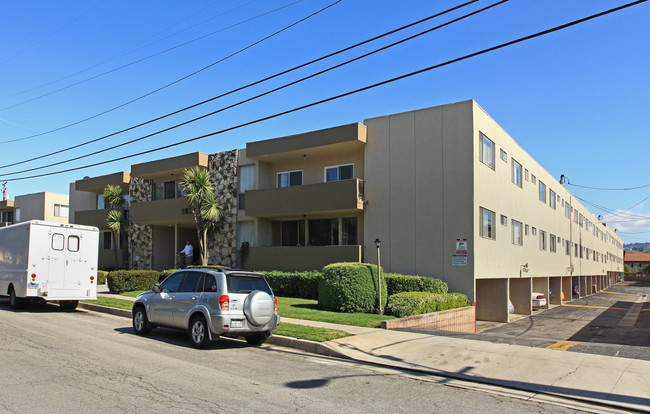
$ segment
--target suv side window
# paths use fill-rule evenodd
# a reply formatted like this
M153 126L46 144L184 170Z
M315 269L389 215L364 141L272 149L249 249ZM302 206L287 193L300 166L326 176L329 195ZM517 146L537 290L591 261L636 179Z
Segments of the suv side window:
M202 273L196 272L187 272L185 278L182 283L180 287L180 292L190 292L201 291L202 286L203 282L202 277Z
M167 292L165 293L174 292L178 292L182 280L186 272L177 272L169 276L161 285L161 292Z
M217 284L214 275L209 274L205 274L204 277L204 283L202 292L216 292L217 290Z

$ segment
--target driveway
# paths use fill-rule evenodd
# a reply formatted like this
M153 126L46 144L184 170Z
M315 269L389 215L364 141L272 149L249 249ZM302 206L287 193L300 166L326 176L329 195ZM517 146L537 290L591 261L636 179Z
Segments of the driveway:
M548 348L571 352L580 352L639 359L650 360L650 282L625 282L613 286L607 290L584 298L577 298L560 306L553 306L547 310L535 311L532 316L522 316L517 320L508 324L479 323L479 334L462 334L434 332L438 334L495 342Z

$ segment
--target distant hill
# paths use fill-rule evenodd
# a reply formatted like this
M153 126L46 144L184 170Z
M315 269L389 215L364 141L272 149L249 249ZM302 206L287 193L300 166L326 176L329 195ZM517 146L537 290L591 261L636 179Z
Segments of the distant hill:
M645 242L641 243L638 243L624 244L624 249L627 250L646 251L650 252L650 242Z

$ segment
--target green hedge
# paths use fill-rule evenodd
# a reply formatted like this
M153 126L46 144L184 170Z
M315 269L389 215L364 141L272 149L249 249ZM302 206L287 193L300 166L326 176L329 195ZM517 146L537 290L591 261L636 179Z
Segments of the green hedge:
M388 289L388 295L392 295L404 292L427 292L445 294L443 293L448 293L448 284L439 279L429 277L405 275L390 273L382 273L382 277L385 277Z
M346 312L369 312L375 310L378 302L377 275L377 265L358 263L335 263L324 267L318 290L318 302L321 309ZM387 292L385 278L382 278L382 292ZM387 303L387 295L382 294L382 303Z
M97 272L97 285L101 285L106 284L107 276L108 272L107 271L99 270Z
M158 281L158 283L162 283L162 281L166 278L172 273L180 269L167 269L169 270L164 270L159 272Z
M442 294L425 292L402 292L389 297L389 303L387 308L387 312L397 317L403 317L457 308L471 305L466 295L459 293L446 293Z
M292 272L270 271L261 271L258 273L263 273L273 292L277 296L282 296L295 298L312 299L318 299L318 289L322 274L318 271Z
M117 270L108 273L107 277L108 287L111 292L117 294L127 291L142 290L149 290L153 285L157 284L160 272L152 270Z

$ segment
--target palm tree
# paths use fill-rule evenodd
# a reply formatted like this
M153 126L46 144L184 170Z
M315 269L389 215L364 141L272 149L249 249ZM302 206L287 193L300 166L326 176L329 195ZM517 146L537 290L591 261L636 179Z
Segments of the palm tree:
M109 185L105 187L103 196L105 202L110 208L107 218L107 224L112 233L113 237L115 260L115 266L119 268L118 256L117 252L118 248L118 237L124 234L124 210L125 196L122 189L119 185Z
M185 170L184 176L180 184L194 218L199 239L201 259L202 265L208 265L208 233L215 231L219 220L221 216L221 209L216 198L213 185L210 181L210 175L208 170L197 166L189 170Z

